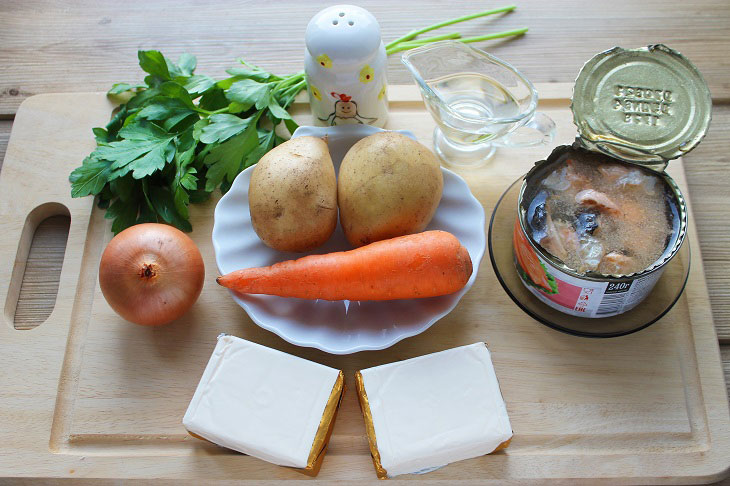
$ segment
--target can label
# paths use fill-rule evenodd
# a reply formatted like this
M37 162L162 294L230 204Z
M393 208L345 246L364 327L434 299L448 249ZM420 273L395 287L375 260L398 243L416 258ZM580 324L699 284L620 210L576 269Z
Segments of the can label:
M576 316L598 318L614 316L632 309L647 297L663 272L663 267L649 274L632 280L607 278L606 281L596 281L584 279L567 274L537 254L530 244L516 219L513 235L515 266L523 283L529 291L546 304L562 312Z

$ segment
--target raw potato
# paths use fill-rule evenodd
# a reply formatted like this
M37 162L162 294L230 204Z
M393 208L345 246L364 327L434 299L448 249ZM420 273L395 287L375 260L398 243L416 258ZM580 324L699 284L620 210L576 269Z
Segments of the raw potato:
M248 195L250 213L253 227L257 234L266 245L279 251L301 252L313 249L327 241L335 229L337 222L337 186L334 168L326 142L320 138L307 136L292 139L274 148L261 158L252 173Z
M443 178L439 162L434 154L425 146L397 132L381 132L360 140L346 154L340 167L338 182L338 201L341 225L349 242L356 247L380 240L423 231L431 220L440 202L443 186Z

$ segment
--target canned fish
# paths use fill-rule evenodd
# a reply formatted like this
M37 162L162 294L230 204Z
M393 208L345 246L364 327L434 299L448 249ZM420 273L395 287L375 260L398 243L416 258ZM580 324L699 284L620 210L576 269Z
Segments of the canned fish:
M546 160L540 162L525 176L518 199L518 211L513 237L515 265L523 283L536 297L551 307L571 315L597 318L615 316L638 306L651 292L669 262L678 252L686 236L687 214L685 200L674 180L664 172L668 161L692 150L706 134L711 116L711 98L706 83L697 69L679 53L661 44L630 50L616 48L598 54L583 67L576 80L571 107L579 135L574 145L557 147Z
M576 145L557 147L547 160L539 162L525 177L520 192L513 237L515 265L523 283L536 297L551 307L571 315L590 317L610 317L627 311L639 304L651 291L669 262L679 250L686 234L687 212L684 198L675 182L665 173L658 174L606 156L588 151Z

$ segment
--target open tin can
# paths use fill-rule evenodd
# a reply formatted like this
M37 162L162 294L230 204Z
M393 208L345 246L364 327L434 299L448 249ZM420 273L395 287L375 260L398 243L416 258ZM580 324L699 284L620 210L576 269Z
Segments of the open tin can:
M685 200L675 181L664 172L669 161L691 151L705 137L711 118L711 98L708 87L696 67L679 53L663 45L654 45L643 48L627 50L617 47L597 55L584 65L575 82L571 107L579 135L574 144L557 147L547 159L538 162L524 177L518 200L518 215L514 226L513 243L515 265L523 283L536 297L549 306L570 315L597 318L614 316L635 308L648 296L669 262L679 251L686 235L688 214ZM661 239L649 262L625 272L618 266L604 263L605 255L591 249L588 253L596 265L581 269L556 255L555 247L535 238L535 218L544 218L544 208L537 215L536 196L548 177L566 164L577 160L593 164L602 175L602 168L630 172L656 183L659 196L665 202L660 218L666 218L666 238ZM574 222L572 241L596 240ZM611 252L612 258L633 258L629 252ZM592 221L592 232L599 224L580 214L578 219ZM592 205L608 210L600 201L590 200ZM576 194L575 199L585 198L585 190ZM607 196L594 190L591 195ZM617 214L621 214L620 205L615 205ZM570 223L562 225L570 233ZM611 202L610 193L604 200ZM635 234L636 239L647 235Z

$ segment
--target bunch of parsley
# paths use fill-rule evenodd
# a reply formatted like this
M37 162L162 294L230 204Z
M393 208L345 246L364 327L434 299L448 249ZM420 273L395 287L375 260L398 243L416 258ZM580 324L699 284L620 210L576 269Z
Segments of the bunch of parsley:
M231 76L218 82L206 75L195 75L196 57L184 53L176 64L153 50L138 52L140 66L147 74L144 85L114 84L108 95L132 94L130 99L121 106L105 128L93 128L98 147L70 175L73 197L99 195L99 207L106 209L106 218L114 220L111 229L115 234L132 225L144 222L166 222L184 231L190 231L188 203L205 201L217 187L226 193L239 171L257 162L267 151L286 140L273 129L283 121L289 131L293 132L298 127L286 110L306 84L298 74L282 78L245 63L226 72Z

